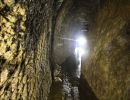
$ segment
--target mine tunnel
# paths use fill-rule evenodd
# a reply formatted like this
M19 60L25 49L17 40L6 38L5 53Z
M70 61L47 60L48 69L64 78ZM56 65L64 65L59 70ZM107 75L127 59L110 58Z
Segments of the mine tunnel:
M130 0L0 0L0 100L130 100Z

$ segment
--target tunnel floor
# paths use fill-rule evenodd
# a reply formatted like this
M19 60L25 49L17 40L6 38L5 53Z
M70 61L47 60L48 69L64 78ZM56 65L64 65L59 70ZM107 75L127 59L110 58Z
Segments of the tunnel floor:
M76 72L78 71L78 66L78 64L77 66L76 61L73 57L69 57L61 66L61 74L60 78L62 79L62 82L53 82L52 86L51 87L51 91L49 95L48 100L98 100L87 83L84 82L83 79L79 78L77 74L80 74Z
M76 79L70 79L70 77L66 76L65 75L63 81L62 79L63 82L62 83L58 82L53 83L51 90L51 92L49 96L49 99L47 100L80 100L79 96L79 92L78 87L79 81Z

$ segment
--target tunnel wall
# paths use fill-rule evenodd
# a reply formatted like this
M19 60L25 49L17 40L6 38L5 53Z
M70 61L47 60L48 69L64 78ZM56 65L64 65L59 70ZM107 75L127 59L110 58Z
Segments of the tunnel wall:
M1 0L0 3L0 100L47 100L47 98L52 80L51 79L51 74L49 57L51 34L52 36L51 30L52 8L53 0L23 0L25 1L19 0Z
M88 34L92 36L89 40L90 49L89 56L85 61L83 64L82 71L83 78L86 80L99 100L129 100L130 98L130 32L130 23L129 25L130 19L130 1L128 0L101 0L95 21L95 22L90 30Z
M54 34L53 49L53 56L55 60L56 63L61 64L64 60L65 62L66 57L68 57L68 53L67 52L63 52L65 51L64 48L66 47L63 47L63 42L61 38L65 38L64 37L62 33L62 28L66 25L64 23L64 19L65 19L69 11L71 10L73 3L74 0L64 0L60 8L57 12L58 12L56 16L55 15L56 20L55 25Z

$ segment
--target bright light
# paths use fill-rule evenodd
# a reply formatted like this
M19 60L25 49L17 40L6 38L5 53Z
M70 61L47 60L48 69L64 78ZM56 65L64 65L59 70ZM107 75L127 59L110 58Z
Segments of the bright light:
M81 60L82 60L82 58L84 59L86 56L88 52L87 48L88 49L87 39L85 37L83 37L83 35L77 38L75 42L75 56L76 56L76 59L78 63L78 68L76 73L77 73L77 77L80 78L80 75L81 75ZM82 57L83 56L83 57Z
M77 57L80 57L85 54L85 49L87 44L87 40L83 37L80 37L76 39L76 42L75 53Z
M76 77L80 78L81 72L81 62L82 56L86 54L86 48L87 42L85 38L83 37L79 37L78 39L77 37L75 44L76 42L75 50L75 54L79 64L78 67L77 74L78 76Z
M87 41L86 40L84 37L81 37L76 40L78 46L83 47L81 46L85 46Z
M78 47L76 47L75 50L75 54L79 56L79 59L84 53L85 55L85 52L82 48Z

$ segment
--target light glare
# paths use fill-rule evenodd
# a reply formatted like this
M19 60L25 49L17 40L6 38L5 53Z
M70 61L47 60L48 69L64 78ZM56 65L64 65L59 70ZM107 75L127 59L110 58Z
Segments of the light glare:
M75 50L76 55L79 55L80 58L84 53L85 55L85 52L82 48L78 47L76 47Z
M86 43L86 39L83 37L81 37L76 40L78 45L79 47L80 45L80 47L85 45Z

